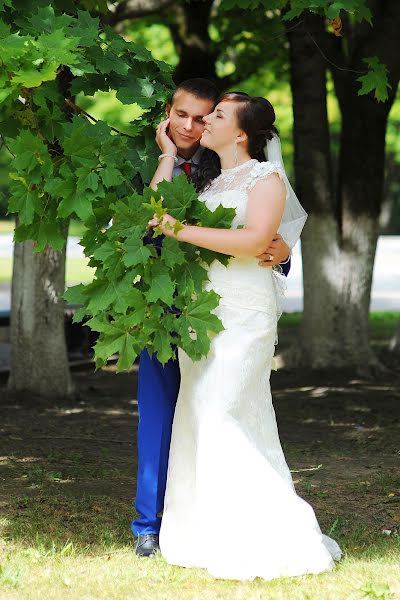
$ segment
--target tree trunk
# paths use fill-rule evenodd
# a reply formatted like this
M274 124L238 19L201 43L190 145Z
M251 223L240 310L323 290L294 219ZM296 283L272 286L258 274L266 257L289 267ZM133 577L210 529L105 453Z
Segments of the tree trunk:
M400 355L400 321L398 321L395 330L394 334L390 342L389 348L391 352L395 353L399 355Z
M368 319L373 271L379 228L379 217L383 195L385 149L385 137L389 107L385 104L376 102L373 98L357 95L353 85L349 82L342 111L342 128L339 165L339 194L341 209L341 251L340 264L342 279L338 317L342 325L342 336L344 356L350 363L361 367L376 365L377 361L370 347Z
M49 247L40 253L33 252L33 242L15 243L12 288L11 333L11 368L8 386L9 392L24 392L31 395L58 398L72 396L73 386L69 371L64 331L64 302L63 297L65 282L65 259L66 251L56 251Z
M215 63L218 53L213 47L209 35L210 13L214 0L192 0L184 3L176 3L173 21L169 23L172 37L179 55L179 62L174 73L174 79L176 84L193 77L202 77L217 81Z
M287 26L290 45L291 83L293 99L294 125L293 135L294 141L294 164L297 194L309 215L302 237L302 248L304 295L304 308L301 343L286 359L315 368L325 366L338 356L335 341L337 337L335 315L337 308L337 295L339 275L339 268L338 226L332 210L333 199L329 131L327 114L326 93L326 64L320 53L316 52L314 43L305 33L304 28L300 25L294 28L292 22ZM307 14L307 28L318 41L324 34L323 21L317 16Z
M327 64L319 48L327 48L327 35L321 18L305 14L303 26L287 32L290 45L291 77L294 109L295 172L297 189L300 199L310 214L302 239L304 286L304 312L301 342L296 354L297 362L316 368L349 366L364 369L379 364L369 345L368 317L374 260L379 229L379 216L383 194L386 121L396 92L399 75L398 65L390 62L390 54L396 55L394 43L397 34L391 20L380 18L375 32L376 40L370 32L354 38L362 41L357 53L352 50L351 69L361 69L361 57L379 54L390 70L392 88L388 102L380 103L370 96L357 96L358 85L353 72L335 75L335 86L342 114L342 130L340 144L339 171L336 183L332 181L325 90L325 72ZM389 57L378 50L381 46L389 49ZM384 25L389 27L383 36L382 29Z

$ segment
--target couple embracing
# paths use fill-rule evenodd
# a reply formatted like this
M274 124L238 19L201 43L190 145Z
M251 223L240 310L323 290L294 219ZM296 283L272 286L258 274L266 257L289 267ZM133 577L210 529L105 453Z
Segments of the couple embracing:
M273 107L266 99L237 92L221 95L210 81L194 78L179 85L167 110L168 118L158 126L156 139L162 153L151 186L185 172L210 210L220 205L237 209L231 230L185 225L177 234L173 233L174 218L165 214L161 223L151 220L150 226L159 225L166 236L231 256L227 267L215 260L209 268L206 289L215 291L221 296L216 312L225 329L213 338L208 356L195 363L179 348L177 359L163 366L144 350L140 358L138 396L139 415L138 442L139 454L136 507L139 516L131 525L137 539L136 554L151 557L159 548L168 563L188 567L203 567L216 577L243 580L259 577L266 579L322 572L331 569L341 553L337 543L322 534L312 508L296 494L280 443L270 389L270 374L280 312L280 295L273 267L282 262L281 270L286 276L290 267L290 250L299 238L306 216L287 179L283 166Z

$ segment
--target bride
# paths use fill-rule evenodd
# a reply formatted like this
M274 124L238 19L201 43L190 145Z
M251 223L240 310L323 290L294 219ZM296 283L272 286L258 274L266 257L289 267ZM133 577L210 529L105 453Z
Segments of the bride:
M216 577L243 580L259 577L268 579L329 571L341 554L339 546L321 532L312 508L296 494L280 443L271 396L269 379L280 311L276 275L270 267L260 268L256 256L262 253L278 229L292 247L297 240L305 221L305 215L291 188L284 171L274 124L275 116L273 107L266 99L241 93L227 93L221 97L213 112L204 118L205 128L200 145L209 149L192 178L200 194L199 198L213 211L219 204L237 209L231 229L225 230L186 225L175 235L170 227L176 222L170 215L165 215L160 225L165 234L178 240L232 256L227 267L215 260L209 268L206 289L213 289L221 296L216 312L226 329L213 338L208 356L195 363L179 349L181 384L173 425L166 495L160 535L160 549L168 563L188 567L203 567ZM163 155L152 182L154 187L163 179L172 179L174 153ZM263 150L265 142L278 161L265 161ZM158 132L167 137L167 121ZM159 224L154 218L149 225Z

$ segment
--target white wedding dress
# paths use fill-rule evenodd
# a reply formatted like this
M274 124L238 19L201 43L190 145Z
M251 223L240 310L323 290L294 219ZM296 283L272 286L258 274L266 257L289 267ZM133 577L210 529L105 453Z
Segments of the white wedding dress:
M168 563L188 567L203 567L216 577L243 580L261 577L268 580L284 576L293 576L330 570L342 553L337 543L322 534L312 508L296 494L280 443L271 396L269 379L276 338L280 295L272 268L260 268L256 258L232 258L226 268L216 260L209 268L209 280L205 289L214 289L221 297L216 313L223 322L225 330L213 338L208 356L194 363L183 351L179 351L181 385L174 418L164 510L160 535L160 549ZM212 211L220 204L237 209L233 227L244 224L248 192L258 180L281 170L271 162L260 163L253 159L235 168L224 171L200 197Z

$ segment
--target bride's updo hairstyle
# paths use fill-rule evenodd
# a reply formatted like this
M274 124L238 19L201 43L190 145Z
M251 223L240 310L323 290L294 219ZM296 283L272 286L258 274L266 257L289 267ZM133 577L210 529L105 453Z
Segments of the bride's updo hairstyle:
M247 149L250 156L260 162L266 161L264 148L268 140L272 139L274 133L279 133L274 125L275 119L275 112L271 103L263 97L254 97L242 92L228 92L219 97L217 104L220 102L234 102L238 104L236 115L239 127L248 135L248 145ZM221 173L221 168L219 156L212 150L206 148L203 153L198 166L192 175L191 179L195 186L197 193L203 191L210 185L211 181Z

